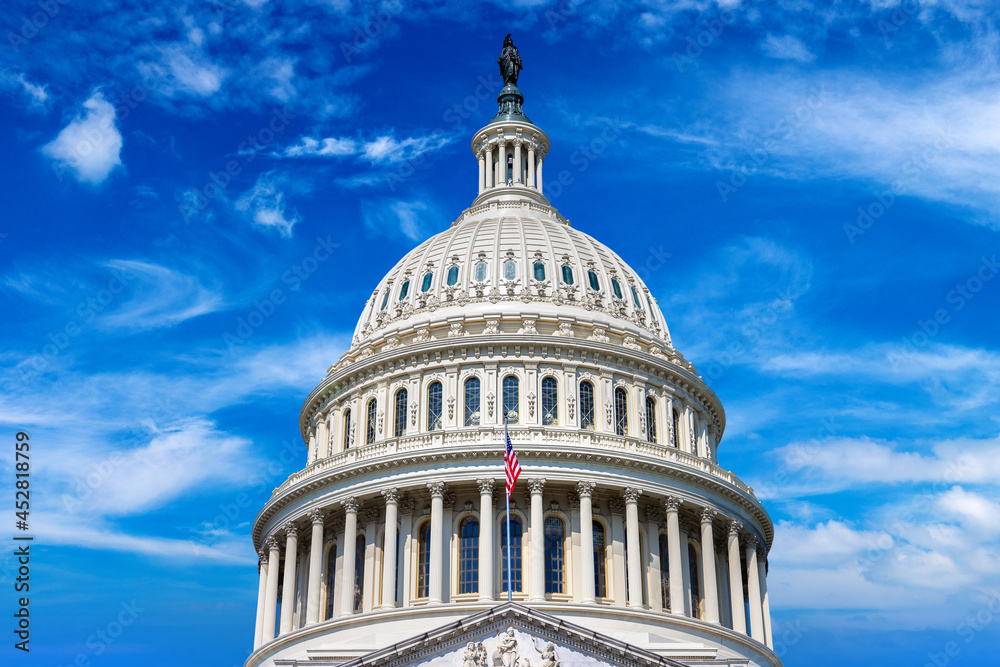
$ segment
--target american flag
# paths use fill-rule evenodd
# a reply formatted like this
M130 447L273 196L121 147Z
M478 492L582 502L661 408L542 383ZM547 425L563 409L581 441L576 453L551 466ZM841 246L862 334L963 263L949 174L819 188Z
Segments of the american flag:
M519 463L509 435L505 429L505 433L506 445L504 461L505 461L506 483L507 497L510 498L517 480L521 472L521 468Z

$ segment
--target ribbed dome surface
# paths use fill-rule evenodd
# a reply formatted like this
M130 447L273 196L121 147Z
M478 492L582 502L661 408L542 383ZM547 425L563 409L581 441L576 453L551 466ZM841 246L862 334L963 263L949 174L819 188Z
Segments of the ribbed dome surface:
M409 252L381 280L365 308L355 331L355 345L375 336L384 336L399 328L414 326L411 317L422 314L428 322L444 321L454 316L487 313L500 318L519 315L545 304L545 312L554 308L562 315L628 322L669 343L669 333L661 311L636 272L604 244L570 226L554 209L528 202L501 202L469 209L447 230L432 237Z

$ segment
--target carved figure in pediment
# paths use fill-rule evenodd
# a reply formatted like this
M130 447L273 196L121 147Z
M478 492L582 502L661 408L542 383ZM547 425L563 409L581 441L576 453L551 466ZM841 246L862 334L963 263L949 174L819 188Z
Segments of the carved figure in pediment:
M540 667L560 667L560 662L556 652L554 643L548 642L543 649L539 651L542 661Z
M469 642L464 650L462 660L462 667L485 667L479 660L479 653L474 642Z
M494 667L498 666L507 667L518 667L517 662L517 640L514 633L514 629L510 626L505 633L499 636L497 649L493 653L492 663Z

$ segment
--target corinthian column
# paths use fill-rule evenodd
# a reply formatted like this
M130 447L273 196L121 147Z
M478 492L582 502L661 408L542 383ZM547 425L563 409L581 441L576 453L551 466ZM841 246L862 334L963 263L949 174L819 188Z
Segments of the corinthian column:
M739 543L739 538L742 527L742 523L737 520L733 520L729 523L727 540L728 556L728 565L730 588L731 612L734 630L747 635L745 603L743 592L741 558Z
M392 488L381 491L381 495L385 498L386 506L383 554L381 600L380 608L389 609L396 607L396 572L397 550L397 520L399 493L397 488Z
M268 566L266 553L263 549L258 552L259 558L258 566L259 572L259 582L257 609L255 625L254 651L262 645L263 627L263 622L265 614Z
M280 546L276 537L272 536L267 539L269 555L267 569L267 585L265 597L265 612L263 622L261 638L261 646L275 639L275 630L276 622L280 559Z
M345 519L344 540L342 562L341 603L340 616L348 616L354 614L355 600L356 552L355 544L357 535L357 512L360 502L354 497L350 497L340 502L345 510Z
M544 522L542 501L545 479L531 479L527 482L530 494L530 530L531 586L529 592L529 601L545 601L544 534Z
M479 165L478 190L479 194L483 192L486 186L485 181L485 154L481 149L477 154Z
M592 496L596 483L588 482L577 482L577 489L580 499L580 519L581 545L579 563L579 568L583 591L582 602L586 604L596 604L596 585L595 578L594 555L593 518Z
M442 481L426 484L431 494L430 558L430 567L428 587L428 603L442 603L443 585L443 502L445 485Z
M295 607L295 583L297 552L297 528L291 521L284 525L286 539L285 560L281 611L280 622L280 634L284 635L293 629L293 614Z
M682 501L675 497L669 496L662 501L667 515L668 549L669 609L671 613L678 615L684 615L685 613L682 560L678 510Z
M757 557L758 573L758 578L762 601L762 621L764 632L764 637L765 643L768 647L773 649L773 642L771 630L771 624L766 579L766 555L762 545L758 545Z
M486 149L485 168L485 187L488 189L494 187L493 156L492 145L488 144Z
M757 536L750 535L745 542L745 548L748 576L748 603L751 631L751 637L762 643L766 642L762 616L762 600L759 576L759 570L757 558Z
M311 524L311 536L308 577L306 601L306 624L310 625L320 622L320 601L321 595L320 584L322 572L324 517L324 512L318 508L309 513Z
M494 597L494 569L493 558L494 554L493 525L493 494L495 483L494 479L477 479L480 495L479 572L479 601L492 601Z
M519 185L522 183L521 170L522 142L519 138L515 140L514 157L514 161L512 178L514 185Z
M641 488L627 487L622 493L626 508L626 539L628 575L627 582L629 598L628 607L643 607L642 592L642 572L639 533L638 498L642 493Z
M704 620L714 623L719 623L718 587L715 562L715 551L713 529L713 520L718 511L705 507L701 514L701 555L704 584L705 608Z

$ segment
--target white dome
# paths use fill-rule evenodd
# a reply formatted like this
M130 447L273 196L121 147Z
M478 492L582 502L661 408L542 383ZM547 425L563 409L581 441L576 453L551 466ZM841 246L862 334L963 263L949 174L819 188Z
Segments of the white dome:
M659 338L663 347L671 348L669 334L662 312L636 272L608 247L573 227L551 207L523 200L493 202L469 208L449 229L430 238L405 255L382 279L366 305L355 331L355 345L386 338L404 329L443 323L455 317L470 318L516 319L531 313L596 323L617 329L623 328L644 338Z

